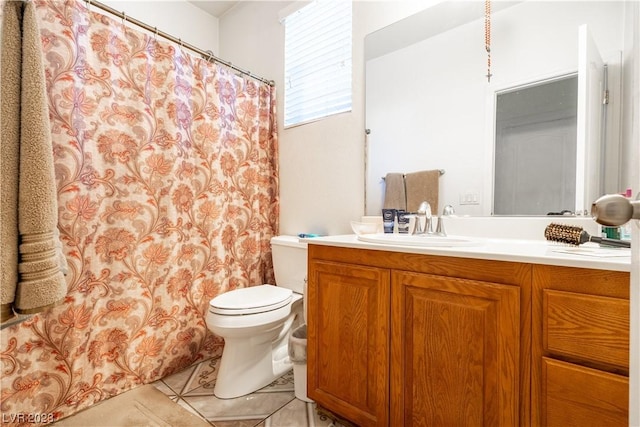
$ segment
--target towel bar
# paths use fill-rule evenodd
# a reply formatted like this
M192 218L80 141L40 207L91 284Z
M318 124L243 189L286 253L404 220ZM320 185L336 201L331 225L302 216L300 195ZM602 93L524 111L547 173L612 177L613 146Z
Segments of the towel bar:
M445 170L443 169L439 169L438 172L439 170L439 175L441 175L445 174ZM383 182L384 181L386 177L382 177Z

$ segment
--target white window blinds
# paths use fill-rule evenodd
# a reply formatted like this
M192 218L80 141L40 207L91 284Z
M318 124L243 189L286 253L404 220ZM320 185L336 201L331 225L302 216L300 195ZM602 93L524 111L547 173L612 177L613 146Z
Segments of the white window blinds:
M284 121L285 127L294 125L351 110L352 95L352 1L339 0L316 0L285 18L285 96Z

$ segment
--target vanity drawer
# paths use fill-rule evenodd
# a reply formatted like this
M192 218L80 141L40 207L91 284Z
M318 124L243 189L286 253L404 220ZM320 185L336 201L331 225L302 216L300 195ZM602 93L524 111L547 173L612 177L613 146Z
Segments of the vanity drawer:
M603 363L627 369L629 365L629 301L622 299L552 290L543 290L543 348L545 352L574 357L587 362Z
M626 377L551 359L544 357L542 361L542 425L563 427L572 426L588 427L615 426L628 426L628 397L629 383Z

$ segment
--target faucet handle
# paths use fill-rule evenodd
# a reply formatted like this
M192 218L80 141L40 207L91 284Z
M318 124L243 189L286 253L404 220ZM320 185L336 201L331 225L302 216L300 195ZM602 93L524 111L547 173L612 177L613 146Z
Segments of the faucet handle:
M415 223L412 234L423 234L424 232L422 228L421 220L422 214L419 213L415 215L414 216Z
M444 220L442 216L438 216L437 219L437 224L435 234L439 236L446 236L446 233L444 227Z
M424 201L422 202L421 202L418 208L418 214L427 215L425 216L430 217L432 213L431 207L429 203L430 202Z

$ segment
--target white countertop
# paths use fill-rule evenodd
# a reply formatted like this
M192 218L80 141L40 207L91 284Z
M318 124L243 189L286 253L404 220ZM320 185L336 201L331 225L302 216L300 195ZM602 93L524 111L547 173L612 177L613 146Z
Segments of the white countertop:
M300 240L312 244L349 248L388 251L491 260L596 269L629 272L631 267L631 249L602 247L593 243L586 243L576 247L553 242L534 240L482 238L473 238L478 241L474 246L440 247L406 246L365 242L358 240L357 235L342 235L305 238Z

